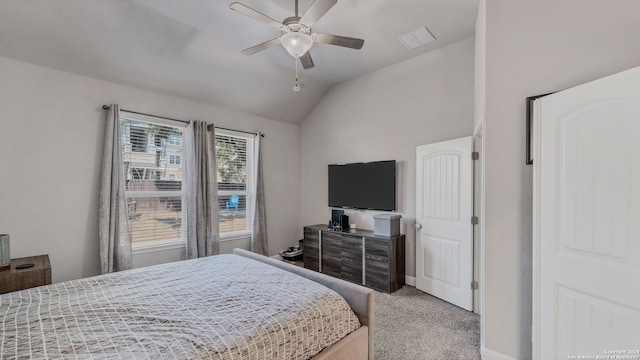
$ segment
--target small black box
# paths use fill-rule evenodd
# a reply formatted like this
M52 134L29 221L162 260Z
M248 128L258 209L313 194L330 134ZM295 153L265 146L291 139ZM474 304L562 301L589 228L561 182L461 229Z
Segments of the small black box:
M349 216L347 215L341 215L340 220L340 227L342 231L348 231L349 229Z

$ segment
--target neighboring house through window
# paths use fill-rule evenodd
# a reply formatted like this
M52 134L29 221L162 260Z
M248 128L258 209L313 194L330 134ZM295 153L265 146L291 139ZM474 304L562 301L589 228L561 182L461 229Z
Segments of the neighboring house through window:
M184 206L186 194L186 182L181 181L185 178L181 159L183 151L182 144L182 136L187 124L149 116L121 111L121 118L123 153L123 164L126 176L125 195L128 206L128 214L133 250L163 246L184 245L186 238L186 206Z
M135 126L130 126L129 129L128 139L131 146L131 151L136 152L147 152L148 135L146 131L145 132L145 127Z

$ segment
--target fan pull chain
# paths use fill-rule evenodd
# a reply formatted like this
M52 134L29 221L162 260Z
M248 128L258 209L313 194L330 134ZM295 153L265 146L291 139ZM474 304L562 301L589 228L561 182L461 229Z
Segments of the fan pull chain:
M298 58L294 58L295 64L295 82L293 87L293 91L297 93L300 92L301 88L299 84L298 71Z

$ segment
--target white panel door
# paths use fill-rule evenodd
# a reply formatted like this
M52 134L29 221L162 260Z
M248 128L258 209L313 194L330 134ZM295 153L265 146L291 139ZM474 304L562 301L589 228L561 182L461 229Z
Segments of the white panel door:
M613 351L623 351L622 355L640 360L640 274L640 67L542 98L535 103L536 127L534 162L534 291L533 325L534 359L565 359L580 355L592 358L611 356Z
M473 172L471 155L473 146L473 137L466 137L417 147L416 168L416 240L416 288L470 311L473 307L471 284L473 277L473 226L471 222L473 203Z

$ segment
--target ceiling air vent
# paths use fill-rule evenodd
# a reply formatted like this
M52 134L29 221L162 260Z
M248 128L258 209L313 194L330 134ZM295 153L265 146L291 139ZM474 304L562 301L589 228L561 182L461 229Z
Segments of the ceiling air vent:
M404 35L397 38L407 49L413 49L426 44L435 40L437 40L425 26L419 29Z

